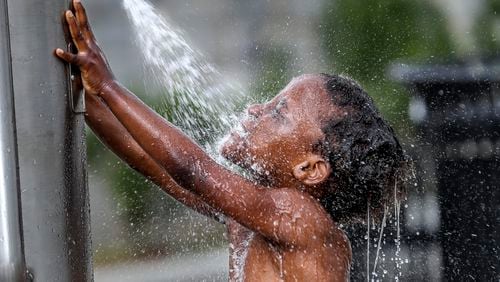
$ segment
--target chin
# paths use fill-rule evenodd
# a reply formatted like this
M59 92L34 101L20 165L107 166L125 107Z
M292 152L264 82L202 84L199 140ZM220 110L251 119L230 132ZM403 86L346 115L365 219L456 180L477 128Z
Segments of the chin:
M253 159L248 155L247 151L243 145L244 144L232 142L236 140L228 140L219 146L219 151L222 157L223 157L230 162L244 169L253 174L254 174L254 167L251 161L249 160Z
M229 160L233 160L236 156L240 156L244 155L240 152L246 152L247 144L246 135L242 133L237 129L235 129L223 137L219 144L219 151L222 156Z
M221 156L225 158L227 160L237 165L240 165L241 161L239 160L243 159L239 157L241 154L237 148L241 147L241 146L233 133L226 135L221 141L218 147L218 150Z

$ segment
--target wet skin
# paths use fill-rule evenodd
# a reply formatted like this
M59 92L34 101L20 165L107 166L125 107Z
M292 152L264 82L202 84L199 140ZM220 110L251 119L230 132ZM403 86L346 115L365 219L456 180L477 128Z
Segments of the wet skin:
M56 55L62 59L79 67L86 92L87 113L86 122L105 144L132 167L156 183L172 196L186 205L206 215L219 219L224 216L229 233L231 255L230 264L230 279L252 281L348 281L351 256L349 241L317 200L324 194L324 183L331 172L330 166L323 158L312 151L312 144L322 137L321 124L327 117L345 114L331 105L321 77L314 75L306 75L295 79L271 101L265 104L251 106L248 110L248 118L242 122L245 133L232 133L220 151L228 159L245 168L252 170L259 182L251 181L229 171L212 160L201 148L174 126L162 118L116 81L90 29L81 1L74 1L75 13L67 11L65 15L78 53L73 55L57 48Z

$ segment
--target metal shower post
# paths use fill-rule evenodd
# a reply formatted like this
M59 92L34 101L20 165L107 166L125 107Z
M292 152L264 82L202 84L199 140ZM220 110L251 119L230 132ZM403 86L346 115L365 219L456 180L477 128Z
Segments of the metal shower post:
M19 188L17 149L14 109L10 44L9 23L7 13L7 0L0 0L0 37L2 48L0 52L0 168L0 281L21 281L26 280L26 269L25 264L20 213Z
M86 154L83 113L75 113L70 105L68 75L64 64L53 56L53 48L66 46L62 25L62 16L69 4L67 0L0 0L0 34L1 38L0 63L0 173L9 173L8 177L2 177L0 184L0 225L0 243L0 281L25 281L26 267L34 281L92 281L90 238L89 205L86 172ZM12 275L3 277L6 254L16 265ZM12 255L4 245L14 246ZM16 146L18 153L18 173L15 158ZM13 235L4 236L4 230L10 230ZM5 229L4 222L9 222L9 228ZM21 202L21 210L17 204Z

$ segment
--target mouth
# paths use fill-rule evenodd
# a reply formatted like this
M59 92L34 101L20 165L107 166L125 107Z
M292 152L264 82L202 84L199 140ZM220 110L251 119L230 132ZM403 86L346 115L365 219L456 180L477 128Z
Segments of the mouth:
M255 126L255 120L250 116L246 115L241 118L239 123L238 123L231 129L230 134L233 137L239 137L243 139L247 139L246 138Z
M250 126L250 121L246 120L244 121L242 121L241 124L242 132L246 135L248 134Z
M237 137L244 138L248 135L248 131L247 128L244 127L242 123L239 123L237 126L233 127L233 128L230 133L231 136L233 137Z
M219 143L218 148L220 153L227 159L229 159L233 162L241 162L236 159L243 159L244 152L247 151L249 140L249 136L252 131L255 127L255 118L247 114L244 114L238 118L239 122L235 123L228 133L223 137Z
M248 133L247 128L244 127L241 122L231 128L229 132L220 140L218 147L220 152L227 156L234 154L236 150L243 146L243 142L244 144Z

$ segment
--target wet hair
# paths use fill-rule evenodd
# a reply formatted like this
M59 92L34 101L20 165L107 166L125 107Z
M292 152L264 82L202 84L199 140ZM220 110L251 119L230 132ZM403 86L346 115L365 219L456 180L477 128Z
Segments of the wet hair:
M338 75L321 74L325 81L325 87L334 106L341 110L342 114L333 116L322 124L323 138L314 145L314 150L328 160L332 168L332 173L327 182L329 193L321 200L323 205L337 222L364 221L369 207L371 217L377 220L382 216L385 207L390 205L404 193L404 189L410 165L410 161L404 152L392 128L382 117L371 98L354 80Z

